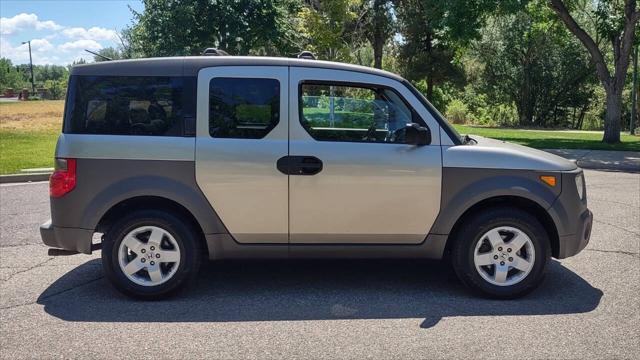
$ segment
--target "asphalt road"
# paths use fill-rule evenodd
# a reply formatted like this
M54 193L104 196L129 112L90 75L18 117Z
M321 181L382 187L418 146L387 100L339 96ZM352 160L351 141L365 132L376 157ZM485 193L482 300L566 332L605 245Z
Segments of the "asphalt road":
M132 301L113 290L104 278L98 254L50 258L40 241L37 226L49 218L47 184L0 185L0 357L7 359L39 357L165 358L414 358L472 357L477 358L639 358L640 349L640 174L586 170L589 204L595 215L592 240L587 249L574 258L552 262L544 285L526 298L513 301L492 301L473 297L442 264L417 261L367 261L225 262L206 265L194 289L175 299L159 302Z

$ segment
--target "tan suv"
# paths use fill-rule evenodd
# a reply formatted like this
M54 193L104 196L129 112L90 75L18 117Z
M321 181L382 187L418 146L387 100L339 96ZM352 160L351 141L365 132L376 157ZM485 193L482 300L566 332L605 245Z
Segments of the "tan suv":
M57 168L50 181L52 221L41 227L42 240L56 252L90 252L101 248L104 271L118 290L135 297L156 298L171 294L196 276L201 259L333 257L422 258L439 259L449 252L455 269L463 283L489 297L506 298L521 296L538 286L550 257L563 258L577 254L589 241L592 216L587 206L583 172L573 163L545 152L485 138L460 136L410 83L395 74L358 66L302 59L215 56L203 56L112 61L73 67L71 75L62 130L55 153ZM102 233L101 241L92 242L94 233Z

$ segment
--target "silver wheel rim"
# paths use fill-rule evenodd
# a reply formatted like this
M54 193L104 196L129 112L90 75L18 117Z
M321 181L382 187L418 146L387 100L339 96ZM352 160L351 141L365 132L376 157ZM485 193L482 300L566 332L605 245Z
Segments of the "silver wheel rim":
M509 286L517 284L527 277L533 267L535 260L535 250L532 242L529 236L521 230L513 227L501 226L490 230L481 236L476 245L474 252L474 264L477 271L484 280L494 285L501 286Z
M177 271L180 263L180 250L178 244L173 236L167 231L159 227L153 226L143 226L133 230L126 235L119 246L118 255L120 269L127 278L138 285L147 286L156 286L164 283L173 277Z

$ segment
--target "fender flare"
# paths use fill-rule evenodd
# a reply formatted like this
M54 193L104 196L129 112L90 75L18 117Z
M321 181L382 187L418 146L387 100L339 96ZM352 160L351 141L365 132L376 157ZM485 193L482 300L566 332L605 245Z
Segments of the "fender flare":
M193 215L205 234L212 234L227 233L227 230L213 208L206 199L199 188L195 188L190 184L186 184L171 178L159 176L137 176L126 178L111 184L95 195L87 205L81 220L84 228L95 229L99 222L109 210L118 204L129 199L148 196L164 198L176 202L185 208Z
M548 212L557 227L559 220L556 214L549 210L559 196L561 187L561 178L560 174L555 173L558 179L558 184L553 188L544 184L537 178L541 175L546 175L554 173L512 170L492 169L477 169L443 168L443 184L441 202L441 209L429 233L448 235L461 217L473 206L483 201L500 197L517 197L532 201Z

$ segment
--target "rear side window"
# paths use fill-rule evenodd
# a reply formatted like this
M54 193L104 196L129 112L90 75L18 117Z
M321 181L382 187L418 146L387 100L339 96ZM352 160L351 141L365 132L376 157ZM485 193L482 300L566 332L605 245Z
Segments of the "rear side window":
M189 109L195 103L186 97L195 95L189 87L192 82L183 77L93 76L74 76L70 81L64 132L75 134L176 136L183 136L185 131L184 118L193 116L193 112ZM185 103L191 104L185 107Z
M209 106L209 134L215 138L226 138L259 139L264 137L278 124L280 115L280 82L274 79L236 78L215 78L210 81Z

